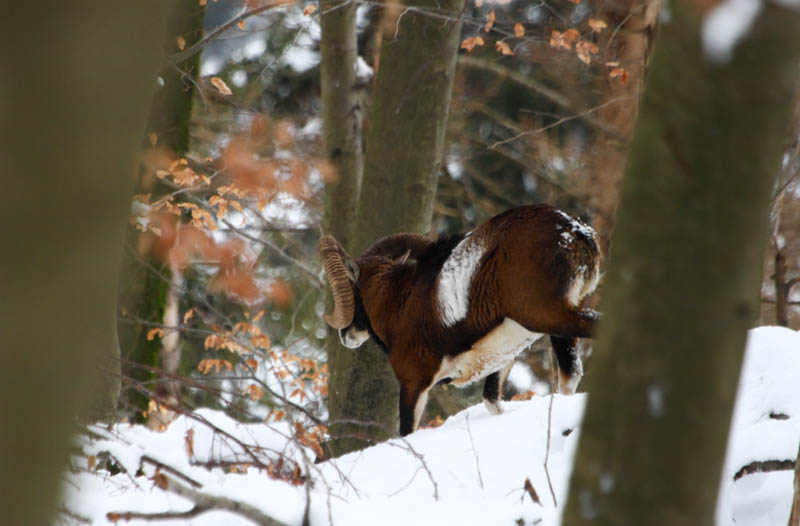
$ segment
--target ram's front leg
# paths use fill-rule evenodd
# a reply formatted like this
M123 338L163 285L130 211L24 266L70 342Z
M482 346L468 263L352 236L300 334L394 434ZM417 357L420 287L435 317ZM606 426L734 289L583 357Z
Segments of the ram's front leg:
M418 427L427 402L429 390L431 386L430 382L426 384L422 382L408 382L405 384L401 382L399 409L400 423L400 435L405 436L415 431Z

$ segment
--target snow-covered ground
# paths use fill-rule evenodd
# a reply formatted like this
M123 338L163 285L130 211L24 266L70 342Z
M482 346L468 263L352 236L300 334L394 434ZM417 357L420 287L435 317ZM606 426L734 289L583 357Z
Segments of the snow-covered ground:
M558 525L574 457L586 395L554 396L548 468L558 506L554 505L544 468L550 397L538 397L526 402L505 402L506 414L492 417L480 404L452 416L438 429L422 429L403 440L399 438L327 463L309 464L314 452L299 448L287 440L293 428L287 423L242 425L217 412L202 410L198 415L219 429L215 432L197 419L178 418L164 433L154 433L140 426L119 425L112 430L92 429L103 438L81 439L82 456L75 457L75 464L86 467L88 457L109 452L126 472L111 476L105 471L79 471L69 474L65 487L64 508L94 524L111 524L107 512L174 512L190 510L194 505L183 497L161 490L151 478L158 464L171 467L160 472L187 485L201 485L200 492L240 500L287 524L301 525L308 500L310 524L410 524L513 525L521 518L524 524ZM783 328L767 327L751 330L723 476L717 525L784 525L788 519L794 475L789 470L747 474L734 481L734 475L744 466L756 461L795 459L800 437L800 333ZM251 468L244 473L227 473L220 468L208 469L196 465L208 460L248 462L237 442L262 446L257 455L294 459L314 483L296 485L270 478L264 471ZM230 512L216 511L181 520L183 525L244 525L252 522ZM528 478L542 504L535 503L524 487ZM60 524L77 520L63 515ZM145 524L177 524L173 520Z

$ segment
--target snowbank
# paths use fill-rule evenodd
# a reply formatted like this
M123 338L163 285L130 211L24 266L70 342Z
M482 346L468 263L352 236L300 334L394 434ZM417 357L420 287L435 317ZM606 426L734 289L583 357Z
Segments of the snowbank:
M185 511L193 508L190 501L157 488L149 477L160 462L201 484L204 493L245 501L285 524L301 524L309 496L311 525L354 524L459 524L464 525L513 524L520 519L526 524L556 525L564 502L586 395L553 398L551 436L548 466L558 507L554 505L545 471L549 397L539 397L526 402L505 402L506 414L491 417L480 404L452 416L440 428L420 430L404 440L399 438L324 464L308 463L313 454L289 443L290 425L238 424L219 412L205 410L198 413L230 436L214 432L200 422L181 417L164 433L155 433L139 426L120 425L111 430L93 429L101 438L81 440L83 455L74 461L85 468L88 456L109 452L128 473L114 474L84 470L70 474L65 485L64 507L95 524L110 524L105 513L125 511L150 512ZM784 524L788 518L792 492L792 471L746 474L734 482L734 476L742 467L757 461L795 459L800 435L800 333L781 328L766 327L753 330L750 334L721 488L718 516L719 526ZM239 443L259 444L264 455L281 453L311 474L312 486L293 485L252 468L245 473L227 473L220 468L208 470L195 464L213 459L234 462L248 461ZM227 512L213 512L182 520L182 525L250 525L248 520ZM542 503L537 505L523 488L527 477ZM191 429L192 457L187 449L187 432ZM147 524L177 524L171 521L148 521ZM63 517L60 523L70 523L71 518Z

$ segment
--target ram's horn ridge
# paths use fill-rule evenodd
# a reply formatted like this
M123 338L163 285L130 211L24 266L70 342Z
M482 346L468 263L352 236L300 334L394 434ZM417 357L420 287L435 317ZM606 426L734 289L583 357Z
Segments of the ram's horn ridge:
M329 235L325 235L317 242L317 252L323 264L328 281L331 287L334 303L334 312L330 315L324 315L323 318L328 324L337 329L342 329L351 324L354 314L354 297L351 283L346 270L343 258L350 258L335 238Z

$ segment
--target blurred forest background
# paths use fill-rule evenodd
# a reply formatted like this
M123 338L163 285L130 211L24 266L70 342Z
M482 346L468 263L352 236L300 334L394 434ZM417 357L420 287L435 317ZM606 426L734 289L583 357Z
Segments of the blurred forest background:
M17 50L21 42L38 42L48 74L66 79L58 97L39 93L54 82L15 53L4 57L3 69L26 73L0 83L11 119L4 131L9 140L0 159L15 159L7 172L52 174L55 156L63 174L55 187L30 189L53 181L16 178L6 198L7 223L26 227L6 232L6 286L25 301L0 306L0 317L9 319L10 348L52 349L54 340L68 342L50 357L7 352L17 377L7 384L4 410L21 422L41 418L3 440L18 473L49 473L70 446L66 437L88 368L101 367L103 381L83 422L132 422L163 431L180 414L199 422L225 441L238 441L195 411L200 408L219 409L237 421L291 429L290 441L301 448L305 464L254 443L237 442L246 460L204 466L234 471L253 466L270 477L310 488L313 463L397 434L397 384L382 352L370 344L357 351L343 349L321 318L331 305L314 244L324 232L332 234L355 256L385 233L412 231L436 237L471 229L493 215L517 205L547 201L595 227L605 262L613 255L618 192L659 27L677 17L699 49L701 17L690 3L625 0L451 0L410 2L251 0L173 0L165 21L156 8L114 7L114 21L79 19L94 7L46 18L74 17L57 29L41 24L35 39L17 27L1 49ZM769 229L757 313L746 314L754 325L781 325L800 330L800 89L795 88L793 109L781 148L782 160L770 198ZM549 343L544 339L518 357L505 396L523 399L552 392ZM459 390L443 386L433 389L422 423L428 427L480 400L480 386ZM110 284L118 250L112 220L125 190L118 182L129 175L134 192L118 274L118 305L112 317ZM697 184L714 183L739 157L720 158L710 144L693 167ZM707 211L687 201L675 205L695 226L703 214L729 210L706 193ZM137 116L147 122L133 171L122 131L138 133ZM796 44L795 33L768 32L761 25L754 46ZM38 492L9 475L8 508ZM112 456L88 459L88 471L120 472ZM767 167L770 148L753 140L753 155L742 158ZM82 124L79 147L52 121ZM50 57L92 56L84 72ZM146 61L155 62L155 39L162 43L163 59L152 84ZM742 78L734 60L708 82ZM710 62L687 56L688 75L708 72ZM716 116L743 102L723 96L708 114ZM685 130L684 140L713 137L712 125ZM154 91L148 115L133 115L147 97L147 82ZM591 343L582 342L588 381L593 371ZM726 147L748 139L749 130L718 141ZM17 198L39 194L51 200L34 206ZM777 129L783 110L759 120ZM766 23L781 16L778 6L763 9ZM781 78L784 57L775 52L774 78ZM39 242L23 259L13 247L30 247L27 238ZM742 260L755 253L751 238L741 246ZM52 157L37 152L40 141L54 144ZM657 314L681 322L672 305ZM726 269L736 293L746 288ZM672 44L687 40L671 25ZM91 92L81 79L102 78ZM25 11L10 20L41 19ZM697 380L711 400L719 393ZM726 229L717 223L708 229L712 236ZM602 282L593 304L607 293ZM76 43L58 54L59 42ZM724 315L743 317L746 307Z
M145 138L120 278L118 326L122 387L118 406L107 407L116 417L163 427L179 412L205 406L223 409L245 420L281 419L293 411L311 440L323 443L328 421L329 363L326 346L336 346L322 320L326 288L313 246L321 234L345 219L354 225L356 209L380 215L386 203L362 194L360 204L332 205L330 194L347 185L350 199L358 199L358 184L342 168L341 155L326 150L326 128L320 62L326 51L320 21L326 14L349 9L335 3L181 0L173 9L165 42L166 60L159 76ZM435 198L429 226L416 229L435 237L469 229L511 206L547 201L587 221L597 229L607 258L618 186L661 7L658 3L591 1L531 2L475 1L456 11L460 34L442 154L434 169ZM759 323L800 327L800 119L796 109L771 207L771 241L764 267ZM376 84L383 49L398 37L399 20L415 12L392 3L362 2L352 7L357 39L357 56L349 108L341 118L357 120L356 163L365 151L369 166ZM517 373L530 386L507 394L520 397L549 392L548 345L544 339L519 358L531 374ZM479 400L479 388L463 390L436 388L423 421L434 426L441 418ZM385 181L379 192L390 197L398 190ZM426 74L407 80L411 84L432 82ZM363 249L370 240L350 242Z

